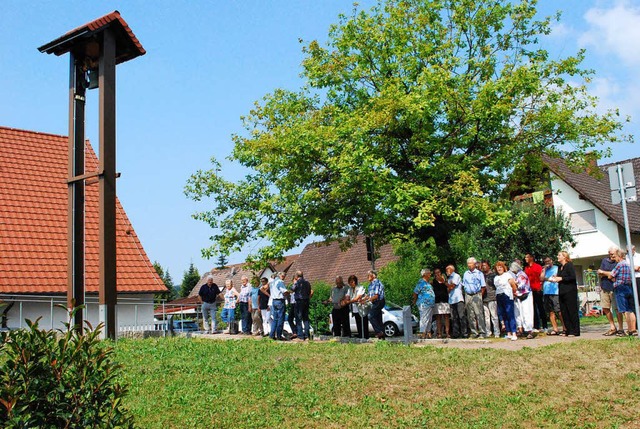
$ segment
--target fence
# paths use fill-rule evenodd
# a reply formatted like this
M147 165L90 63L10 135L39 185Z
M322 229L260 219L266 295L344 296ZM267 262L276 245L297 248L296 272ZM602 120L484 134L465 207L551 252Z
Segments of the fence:
M579 305L583 315L590 315L595 314L594 311L598 312L602 311L599 307L600 299L600 289L597 271L588 269L583 271L583 285L579 286L578 291Z
M201 303L171 304L165 301L153 302L152 298L118 296L116 311L116 323L119 336L138 336L157 335L164 336L174 328L178 331L193 331L200 330L202 325ZM65 295L18 295L0 294L0 313L2 328L17 329L26 328L26 320L39 321L39 327L46 329L64 329L64 323L69 321ZM85 301L85 313L84 317L94 328L99 322L99 308L97 296L86 296ZM314 332L318 332L319 321L316 315L310 322ZM180 321L187 320L196 322L185 327ZM221 312L217 311L217 318L219 323ZM284 330L290 329L287 321ZM236 311L237 318L240 311Z
M69 321L66 296L62 295L16 295L0 294L0 312L2 328L17 329L25 328L27 319L34 321L39 320L40 328L51 329L62 329L65 322ZM163 301L155 304L151 298L118 296L116 314L116 322L119 333L133 332L160 331L169 331L168 316L179 314L187 314L186 306L190 308L197 322L200 317L200 305L196 304L188 306L180 305L172 306ZM94 328L99 322L99 312L98 297L88 295L85 299L85 313L84 317Z

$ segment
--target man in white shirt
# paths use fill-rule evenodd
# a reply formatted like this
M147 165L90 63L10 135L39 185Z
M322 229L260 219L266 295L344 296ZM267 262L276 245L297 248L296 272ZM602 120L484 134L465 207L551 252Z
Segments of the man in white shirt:
M447 281L447 286L449 293L449 301L451 312L451 329L453 338L468 338L469 334L467 322L465 315L465 305L463 292L462 279L455 271L455 265L450 265L446 267Z

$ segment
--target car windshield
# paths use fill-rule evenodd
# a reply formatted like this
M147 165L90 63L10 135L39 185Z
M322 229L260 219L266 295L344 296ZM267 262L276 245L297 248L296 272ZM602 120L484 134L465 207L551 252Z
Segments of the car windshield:
M396 304L389 302L387 302L385 306L385 309L389 311L396 310L402 310L402 307Z

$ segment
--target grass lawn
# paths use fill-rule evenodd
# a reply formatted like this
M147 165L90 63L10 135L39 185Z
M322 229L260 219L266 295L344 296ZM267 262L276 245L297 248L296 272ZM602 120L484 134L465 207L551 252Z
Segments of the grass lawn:
M168 338L164 339L120 340L116 345L117 360L124 365L124 375L131 388L126 403L136 417L137 424L142 428L277 427L315 427L334 428L357 427L630 427L638 424L637 417L640 404L640 341L627 338L602 341L581 341L513 352L489 349L473 350L427 347L407 347L383 342L365 345L330 343L297 344L247 340L213 341L204 339Z

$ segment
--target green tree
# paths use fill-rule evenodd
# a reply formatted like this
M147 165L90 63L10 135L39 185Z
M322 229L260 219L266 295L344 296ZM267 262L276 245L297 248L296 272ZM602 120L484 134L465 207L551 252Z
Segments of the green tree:
M228 261L227 257L223 254L220 254L217 259L217 263L216 268L221 269L227 268L226 267Z
M385 286L385 295L388 302L392 302L398 305L410 305L414 288L420 279L420 271L424 268L429 268L433 270L438 264L438 254L434 239L430 239L424 242L419 242L415 240L401 241L394 243L394 252L399 258L379 270L379 278Z
M172 277L167 269L164 276L163 280L169 291L169 294L168 294L166 299L169 301L173 300L177 298L179 294L179 290L177 289L176 285L174 285Z
M197 268L195 267L193 263L190 263L189 270L185 271L182 279L180 293L180 297L186 297L189 295L200 279L200 275Z
M458 231L452 234L450 241L451 257L459 264L463 264L469 256L474 256L478 259L487 259L494 263L498 260L509 262L517 258L523 261L526 253L531 253L539 259L545 256L555 257L560 250L576 244L571 232L570 220L561 212L556 212L542 204L528 204L512 203L511 207L505 208L494 224L479 224L473 225L463 231Z
M156 271L166 287L167 287L167 292L155 294L153 299L157 302L164 300L170 301L176 299L178 295L178 291L176 289L171 276L167 268L166 271L160 264L160 263L154 260L153 266Z
M382 0L369 11L355 9L350 16L342 16L330 29L326 46L315 41L305 44L302 76L306 83L297 91L277 89L267 95L242 119L246 133L234 135L234 149L229 159L249 169L247 177L233 184L217 173L222 166L214 157L212 170L196 172L187 183L185 194L196 200L212 197L214 208L193 215L216 230L211 248L203 250L205 256L240 250L248 240L262 240L267 244L247 259L265 262L276 258L312 234L330 239L361 234L375 237L377 246L395 238L435 239L438 245L445 245L451 233L466 224L494 223L501 212L495 206L515 165L529 152L561 156L577 168L602 155L598 145L633 139L622 133L623 124L616 110L598 114L598 99L588 93L586 85L594 73L581 67L585 52L554 60L540 44L560 15L536 20L536 0Z

